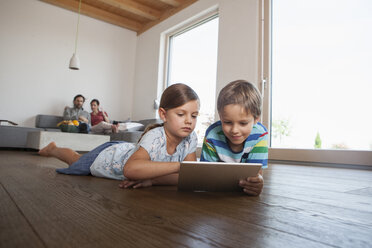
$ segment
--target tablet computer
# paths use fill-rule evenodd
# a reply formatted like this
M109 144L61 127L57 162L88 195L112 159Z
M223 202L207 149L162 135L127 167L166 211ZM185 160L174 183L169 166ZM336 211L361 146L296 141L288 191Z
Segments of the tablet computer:
M262 164L258 163L236 163L214 162L183 161L185 162L181 162L178 185L178 190L201 191L242 191L242 187L239 186L239 180L248 178L246 177L256 176L259 171L262 167Z

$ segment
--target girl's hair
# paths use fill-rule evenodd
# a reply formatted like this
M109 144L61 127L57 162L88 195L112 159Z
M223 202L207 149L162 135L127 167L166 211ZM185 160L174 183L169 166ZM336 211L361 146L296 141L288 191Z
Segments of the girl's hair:
M195 100L199 102L199 98L195 91L190 87L186 85L181 83L177 83L172 85L165 89L165 90L162 94L159 108L163 108L163 109L167 110L179 107L185 104L190 101ZM157 123L149 125L148 125L138 141L138 142L142 139L143 135L152 129L159 127L164 125L164 123Z
M255 119L259 118L261 114L262 103L262 99L261 94L256 87L256 86L251 83L244 80L238 80L231 82L222 89L219 94L217 102L217 108L219 113L221 113L226 105L233 104L238 104L245 108L245 112L252 114Z
M99 100L95 99L94 99L92 100L91 100L90 104L93 104L91 103L96 102L97 105L99 106L100 105Z

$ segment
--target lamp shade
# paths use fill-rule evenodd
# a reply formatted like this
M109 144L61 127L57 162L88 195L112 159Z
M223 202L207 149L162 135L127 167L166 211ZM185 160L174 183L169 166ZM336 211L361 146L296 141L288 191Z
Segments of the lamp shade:
M70 58L69 68L73 70L79 70L80 68L80 61L77 55L74 53L71 59Z

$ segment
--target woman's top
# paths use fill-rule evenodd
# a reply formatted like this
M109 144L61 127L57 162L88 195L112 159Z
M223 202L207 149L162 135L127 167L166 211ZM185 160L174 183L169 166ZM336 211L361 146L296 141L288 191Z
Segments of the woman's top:
M123 173L123 169L130 156L141 147L147 151L150 157L151 161L168 162L182 162L188 154L194 153L196 151L197 143L197 136L195 132L193 132L188 136L184 138L176 148L176 150L173 154L169 155L167 151L166 138L164 127L158 127L149 131L145 134L137 145L130 143L123 143L115 144L103 150L97 157L90 168L91 174L95 176L121 180L125 179Z
M103 113L104 112L100 111L96 114L93 114L93 112L90 113L91 119L91 124L92 126L96 125L105 120L104 117ZM108 116L106 112L105 111L105 115Z

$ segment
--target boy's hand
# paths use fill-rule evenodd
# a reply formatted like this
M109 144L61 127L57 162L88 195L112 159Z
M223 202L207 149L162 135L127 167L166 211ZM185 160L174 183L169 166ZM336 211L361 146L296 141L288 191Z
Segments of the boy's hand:
M260 195L260 194L262 191L264 182L263 178L261 174L256 175L258 176L252 177L248 177L247 179L239 181L239 185L242 187L244 192L249 195L256 196Z
M119 185L120 188L135 188L148 187L152 186L152 181L151 179L145 180L138 180L134 181L126 179L127 180L123 180Z

